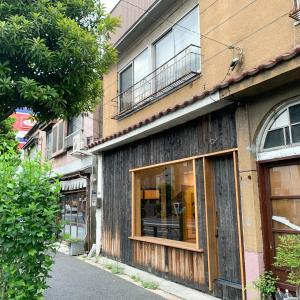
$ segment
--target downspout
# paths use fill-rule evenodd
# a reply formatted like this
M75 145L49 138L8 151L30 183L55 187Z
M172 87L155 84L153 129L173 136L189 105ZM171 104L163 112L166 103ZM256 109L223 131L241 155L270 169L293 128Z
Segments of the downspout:
M96 217L96 255L99 255L101 251L102 247L102 232L103 212L103 165L102 154L98 155L97 156L97 196Z

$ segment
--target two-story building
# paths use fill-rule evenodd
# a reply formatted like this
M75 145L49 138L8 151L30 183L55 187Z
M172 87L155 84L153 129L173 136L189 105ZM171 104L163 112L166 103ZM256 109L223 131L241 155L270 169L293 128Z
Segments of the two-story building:
M104 77L103 122L103 137L90 145L90 151L98 156L98 197L102 202L98 227L102 253L128 264L197 289L211 293L222 299L256 299L252 288L248 288L264 269L271 269L279 278L278 287L294 290L286 281L286 270L273 267L279 235L299 233L300 219L299 163L300 119L300 89L297 83L300 73L300 59L299 2L275 0L271 2L260 0L222 1L202 0L158 0L154 1L121 0L112 13L121 16L123 26L112 39L119 53L119 60Z
M67 121L59 120L47 123L38 123L27 133L26 137L27 141L24 147L25 156L32 158L38 153L46 160L51 163L53 170L53 176L60 176L62 186L61 197L61 210L64 229L63 233L69 235L73 238L85 239L87 251L91 248L95 240L95 215L90 205L91 197L90 183L92 178L92 155L86 151L88 143L93 141L94 136L99 138L100 128L99 119L95 120L94 116L91 112L90 114L82 114Z

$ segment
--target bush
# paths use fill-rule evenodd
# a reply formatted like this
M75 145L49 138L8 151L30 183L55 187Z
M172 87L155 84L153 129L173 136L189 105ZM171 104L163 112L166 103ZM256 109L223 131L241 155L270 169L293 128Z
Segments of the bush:
M55 179L50 179L51 173L51 169L48 164L41 162L38 158L32 161L26 160L18 165L16 157L10 157L2 155L0 158L0 188L1 192L0 199L0 299L23 299L29 300L42 299L44 290L47 286L46 281L50 269L53 263L54 243L60 228L57 222L57 216L59 211L58 198L59 200L60 186L59 181Z
M296 234L293 235L279 236L279 243L276 249L275 266L288 268L289 273L287 282L291 284L296 286L297 291L298 299L300 299L300 235Z
M264 273L260 275L258 279L254 282L254 286L258 289L263 297L266 296L272 296L276 291L276 283L278 280L278 278L275 278L273 272L271 271L265 271Z

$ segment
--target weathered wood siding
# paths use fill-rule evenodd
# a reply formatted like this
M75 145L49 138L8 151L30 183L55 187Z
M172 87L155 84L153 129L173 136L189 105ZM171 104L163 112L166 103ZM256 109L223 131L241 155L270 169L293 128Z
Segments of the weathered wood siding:
M235 109L231 107L196 119L189 122L143 139L104 153L103 157L104 179L103 212L103 253L127 264L134 265L186 285L203 290L207 290L207 261L206 254L185 250L175 249L171 247L155 245L143 242L133 241L128 238L131 234L131 175L128 170L135 168L223 150L236 147ZM200 159L196 164L197 176L197 192L199 221L199 235L200 247L206 249L205 215L202 162Z

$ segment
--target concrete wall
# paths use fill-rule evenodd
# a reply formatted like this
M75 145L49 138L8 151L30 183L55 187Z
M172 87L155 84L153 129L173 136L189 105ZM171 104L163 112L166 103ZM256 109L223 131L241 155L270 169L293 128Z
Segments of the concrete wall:
M118 88L117 75L118 70L144 49L148 45L152 43L154 38L158 38L166 29L172 26L169 22L153 22L153 26L146 31L126 52L120 54L120 61L113 66L108 74L104 76L103 116L104 120L103 133L104 137L119 131L171 106L185 101L195 95L200 94L203 90L211 88L229 76L235 76L246 70L250 69L290 49L300 42L299 28L288 15L292 7L292 1L273 0L271 4L263 0L251 1L247 0L233 1L235 0L221 1L204 0L199 2L200 10L200 24L202 37L201 42L201 65L202 73L199 79L153 104L126 118L119 121L111 119L115 110L112 100L116 97ZM176 21L182 13L194 5L195 1L190 0L186 1L179 1L178 10L172 8L163 14L160 20L168 19L172 22ZM232 49L228 49L227 45L234 45L240 47L243 51L243 64L228 75L228 68L235 53ZM264 76L259 74L258 78L262 77L262 81Z

